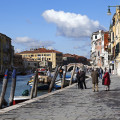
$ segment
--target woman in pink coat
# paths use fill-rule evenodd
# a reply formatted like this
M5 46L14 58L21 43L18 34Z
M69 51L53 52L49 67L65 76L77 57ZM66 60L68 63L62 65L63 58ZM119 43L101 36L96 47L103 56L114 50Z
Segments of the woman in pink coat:
M110 77L108 72L105 72L104 76L103 77L104 81L104 85L107 86L106 89L106 91L109 91L110 89Z

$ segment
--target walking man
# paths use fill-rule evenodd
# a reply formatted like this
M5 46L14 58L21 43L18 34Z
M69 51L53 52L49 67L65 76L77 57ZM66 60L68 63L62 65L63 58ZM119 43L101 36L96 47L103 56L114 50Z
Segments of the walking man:
M83 89L83 76L80 68L78 72L77 73L77 77L76 75L78 84L78 89Z
M81 76L83 80L83 84L85 89L87 89L85 79L85 72L82 68L81 70L82 76Z
M95 92L95 88L98 93L98 79L99 75L96 69L94 69L91 74L93 87L93 92Z

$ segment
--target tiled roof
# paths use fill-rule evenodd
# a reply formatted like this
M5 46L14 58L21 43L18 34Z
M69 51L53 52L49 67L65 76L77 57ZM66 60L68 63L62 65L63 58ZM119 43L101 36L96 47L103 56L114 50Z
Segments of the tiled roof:
M38 49L27 51L20 52L19 54L23 54L32 53L63 53L55 50L49 50L45 48L38 48Z
M87 58L83 56L79 56L75 54L71 54L67 53L68 54L63 54L63 57L69 57L82 58Z

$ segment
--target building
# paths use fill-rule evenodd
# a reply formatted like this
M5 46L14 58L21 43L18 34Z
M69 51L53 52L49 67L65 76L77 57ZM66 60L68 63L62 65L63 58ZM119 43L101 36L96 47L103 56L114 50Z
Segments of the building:
M23 63L25 71L26 70L31 70L35 71L36 69L36 67L37 69L39 65L39 61L35 61L32 59L27 59L29 58L25 59L27 58L23 58Z
M40 62L43 61L48 61L52 62L52 68L55 68L57 64L58 65L62 65L62 61L63 63L62 59L63 55L62 52L57 51L55 50L51 50L44 48L37 48L39 49L35 49L33 50L20 52L19 54L22 55L22 58L27 59L31 59L31 60Z
M116 12L113 16L112 20L112 24L110 24L110 30L109 28L110 36L110 40L111 44L109 44L109 59L111 66L113 70L113 73L116 74L120 75L120 10L117 6L116 8Z
M63 54L63 65L68 65L70 63L76 63L76 59L72 54L66 53L68 54Z
M17 68L18 67L23 67L23 62L22 55L14 54L13 61L13 66Z
M91 40L91 60L92 60L91 64L94 66L98 67L102 67L104 70L105 66L107 68L109 68L108 59L108 42L109 44L108 38L109 32L104 32L103 30L99 30L99 31L92 33Z
M70 54L66 53L68 54L63 54L63 65L66 65L70 63L81 63L85 65L90 65L90 63L87 59L87 58L83 56L79 56L74 54Z
M5 71L7 69L12 67L13 63L14 48L11 44L11 38L10 38L7 36L1 33L0 34L0 73L2 73L2 75Z

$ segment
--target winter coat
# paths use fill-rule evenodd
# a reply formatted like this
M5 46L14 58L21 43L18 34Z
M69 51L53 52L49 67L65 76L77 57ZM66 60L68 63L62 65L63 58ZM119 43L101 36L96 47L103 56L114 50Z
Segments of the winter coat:
M104 85L110 85L110 77L108 72L106 72L103 77L104 81Z
M85 72L83 71L79 72L77 74L77 81L80 82L84 82L85 80Z
M92 79L92 83L95 84L97 83L98 85L98 79L99 75L97 71L93 71L91 74Z

